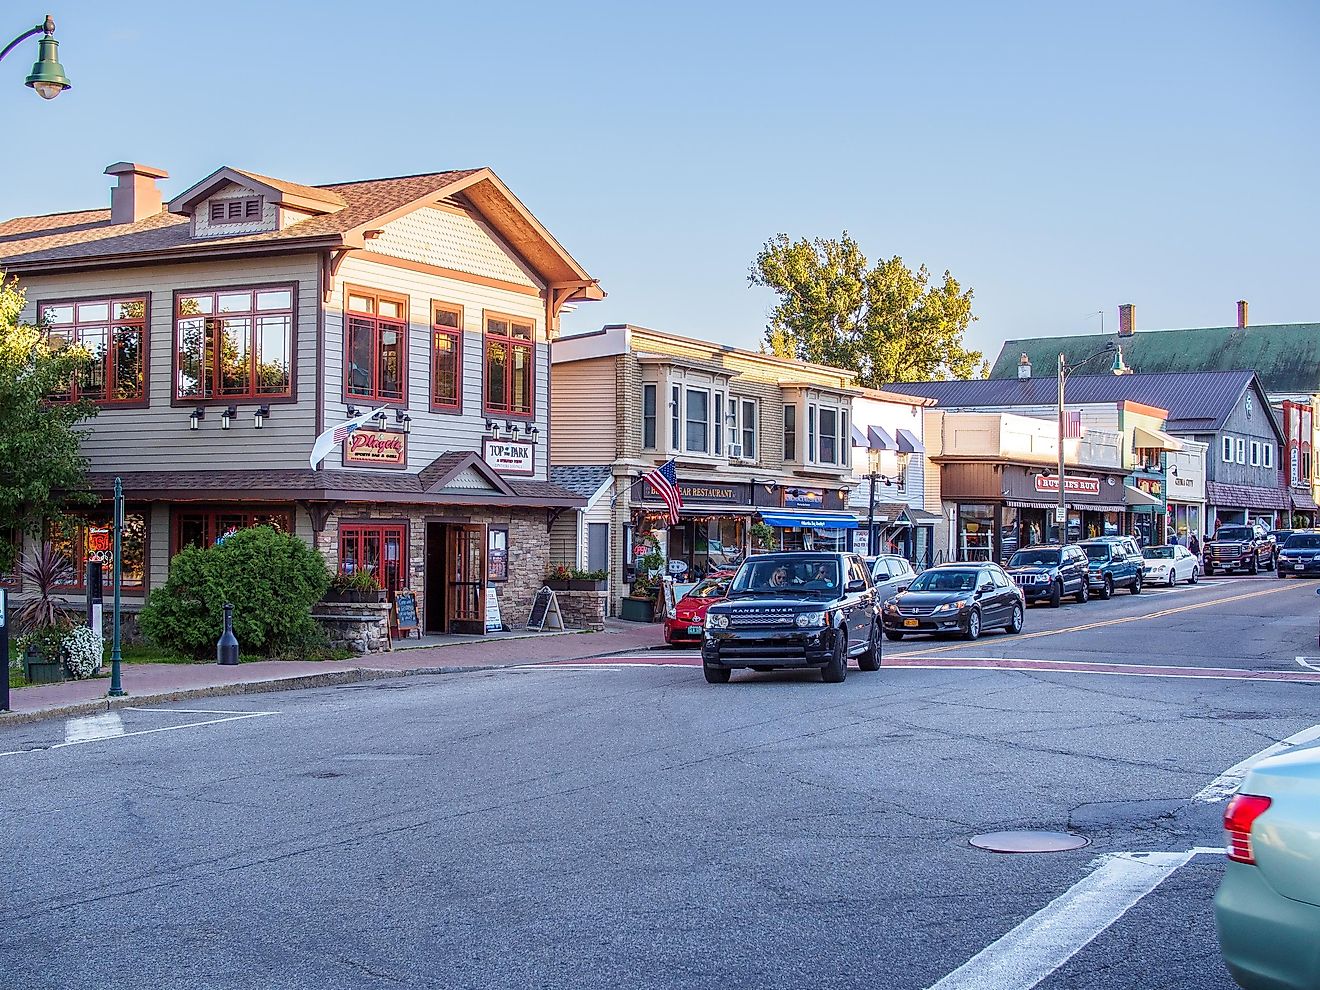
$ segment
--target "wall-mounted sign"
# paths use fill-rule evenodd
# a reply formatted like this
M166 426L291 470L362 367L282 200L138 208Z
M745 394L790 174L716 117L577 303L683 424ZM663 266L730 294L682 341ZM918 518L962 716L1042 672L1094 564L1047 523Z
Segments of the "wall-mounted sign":
M531 476L535 474L534 459L535 445L529 440L516 440L488 438L483 439L482 457L484 461L499 474Z
M822 507L824 495L824 489L784 488L783 493L782 506L787 508L818 509Z
M1141 491L1153 497L1159 498L1163 498L1163 485L1161 480L1157 478L1151 478L1139 477L1135 479L1135 486Z
M351 433L344 442L343 465L366 466L404 469L407 465L407 434L359 428Z
M1084 494L1097 495L1100 491L1100 480L1093 478L1074 477L1065 475L1065 494ZM1034 486L1036 491L1042 493L1059 493L1059 477L1055 475L1036 475L1034 479Z
M678 485L679 492L684 503L734 504L739 505L748 504L746 489L744 485L692 482L680 481ZM649 485L642 486L644 499L650 501L659 501L659 497Z

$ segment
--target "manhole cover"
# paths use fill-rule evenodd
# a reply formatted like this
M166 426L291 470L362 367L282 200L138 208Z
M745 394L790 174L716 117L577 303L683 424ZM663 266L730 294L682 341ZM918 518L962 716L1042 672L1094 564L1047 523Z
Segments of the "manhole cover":
M1077 834L1042 830L1017 830L986 833L975 835L968 841L974 847L1000 853L1035 853L1068 851L1081 848L1089 844L1089 840Z

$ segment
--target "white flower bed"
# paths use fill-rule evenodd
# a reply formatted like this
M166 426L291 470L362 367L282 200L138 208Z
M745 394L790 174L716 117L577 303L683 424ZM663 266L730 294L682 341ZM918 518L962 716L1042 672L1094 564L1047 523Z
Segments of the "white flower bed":
M65 655L65 665L72 678L81 679L92 676L101 668L104 657L104 643L94 630L86 626L77 626L70 631L63 640L63 651Z

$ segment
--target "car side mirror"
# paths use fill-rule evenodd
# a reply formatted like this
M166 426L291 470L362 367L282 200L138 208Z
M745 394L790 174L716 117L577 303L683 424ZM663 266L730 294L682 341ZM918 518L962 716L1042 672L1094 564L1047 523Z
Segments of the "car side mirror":
M866 588L866 582L860 579L856 579L849 582L846 587L846 592L853 593L864 591Z
M986 582L980 586L977 593L983 594L992 592L994 590L994 586L992 582Z

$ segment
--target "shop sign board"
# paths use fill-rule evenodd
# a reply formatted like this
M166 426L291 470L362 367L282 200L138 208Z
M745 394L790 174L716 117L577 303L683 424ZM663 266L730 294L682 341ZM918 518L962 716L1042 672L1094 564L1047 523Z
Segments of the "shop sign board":
M1135 486L1141 491L1153 497L1159 498L1163 498L1163 487L1161 479L1157 478L1137 477L1135 480Z
M497 588L493 586L486 586L485 627L485 632L498 632L502 630L503 626L498 597Z
M1100 491L1100 481L1095 478L1075 477L1068 474L1065 478L1065 493L1077 495L1098 495ZM1052 493L1057 494L1059 490L1059 475L1036 475L1034 479L1035 491L1039 493Z
M692 503L711 504L743 505L747 503L745 486L738 484L725 484L705 482L691 482L679 481L678 490L684 504ZM644 489L643 498L648 501L660 501L659 497L648 484Z
M483 439L482 457L485 462L499 474L506 475L532 476L535 472L534 461L535 444L529 440L500 439L487 437Z
M344 442L343 461L345 466L368 466L382 468L407 469L407 434L396 432L360 428L351 432Z
M113 562L113 543L112 532L110 528L94 528L87 530L86 561L100 563L104 568L108 568Z
M785 488L783 492L782 504L784 508L817 509L822 507L824 495L824 489Z

